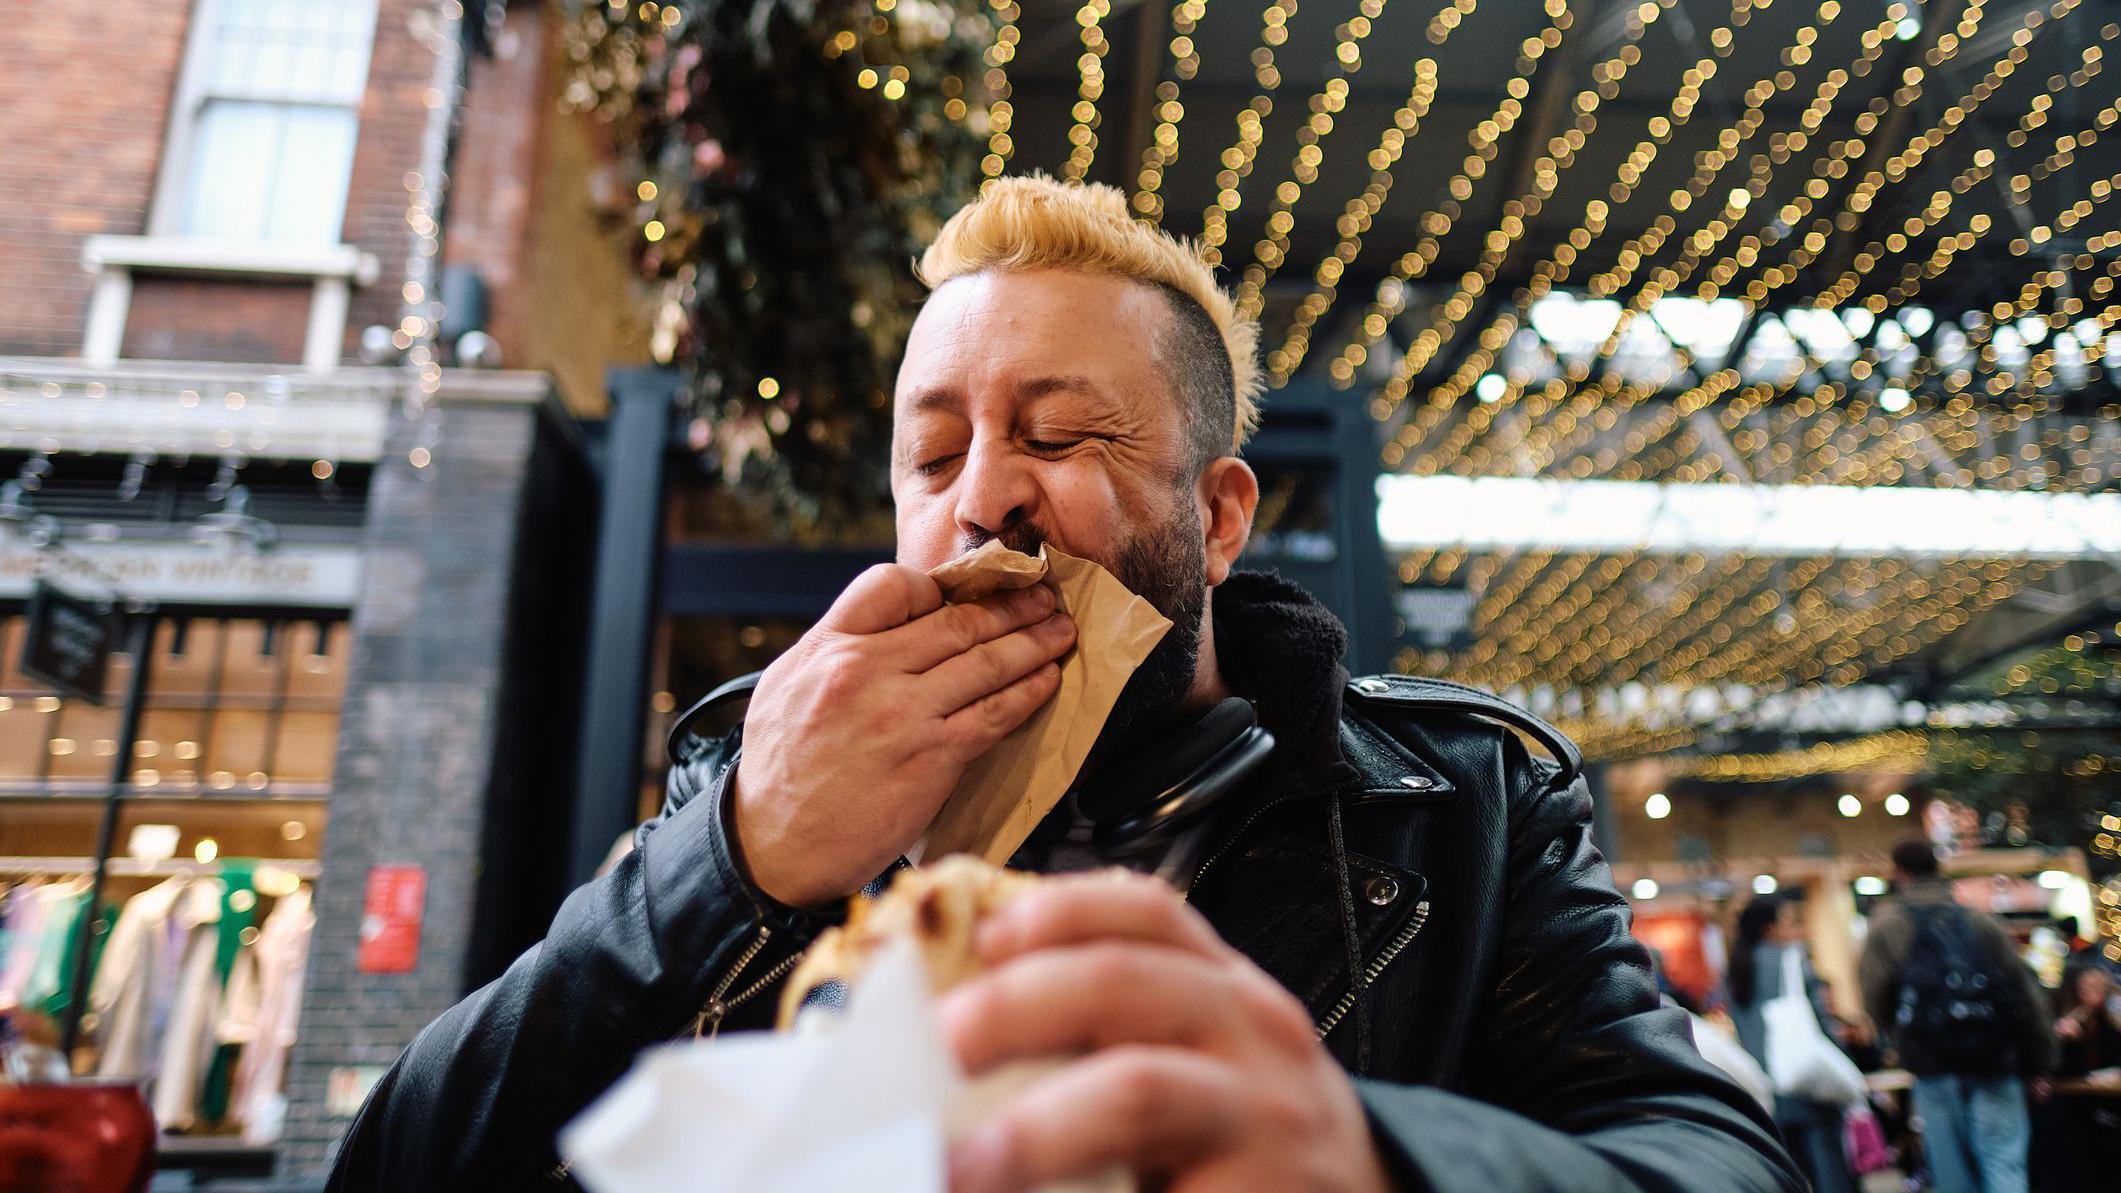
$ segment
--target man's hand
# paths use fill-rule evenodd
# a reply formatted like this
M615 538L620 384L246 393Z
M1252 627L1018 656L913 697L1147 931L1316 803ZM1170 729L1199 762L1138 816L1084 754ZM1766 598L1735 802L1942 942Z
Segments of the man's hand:
M764 671L748 708L734 791L733 818L738 844L752 879L767 895L793 906L815 906L850 894L879 874L921 836L968 765L1030 716L1059 686L1057 660L1075 642L1074 624L1055 610L1053 592L1040 585L983 600L945 607L938 584L918 570L889 563L871 568L853 582L816 626Z
M1261 1189L1377 1193L1390 1188L1354 1087L1317 1038L1303 1005L1218 935L1164 883L1138 876L1086 875L1057 881L1013 900L983 927L979 944L990 971L949 994L940 1007L946 1032L969 1073L1020 1058L1079 1057L1023 1091L951 1152L952 1193L1003 1193L1116 1168L1168 1177L1171 1193L1234 1193Z

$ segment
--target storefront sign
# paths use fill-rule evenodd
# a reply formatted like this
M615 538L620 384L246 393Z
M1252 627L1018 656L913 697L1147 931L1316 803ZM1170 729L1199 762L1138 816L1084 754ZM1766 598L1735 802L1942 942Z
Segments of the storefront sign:
M417 963L424 904L425 867L408 865L373 866L369 871L357 962L361 973L403 973L412 971Z
M19 669L26 675L51 686L60 693L100 705L103 701L110 654L115 646L119 616L108 601L78 596L40 580L32 586L26 619L27 627Z
M257 553L183 543L68 544L64 551L48 552L22 542L0 543L0 599L27 599L40 577L63 581L73 576L84 586L100 590L114 585L129 597L162 603L349 608L357 603L362 570L360 549L350 545L288 545Z

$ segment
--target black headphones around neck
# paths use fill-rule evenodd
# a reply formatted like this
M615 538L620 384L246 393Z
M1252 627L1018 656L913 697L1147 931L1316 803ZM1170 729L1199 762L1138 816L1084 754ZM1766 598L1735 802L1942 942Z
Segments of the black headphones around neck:
M1169 727L1138 736L1092 762L1070 792L1078 813L1093 824L1092 843L1101 851L1116 857L1135 855L1168 845L1176 836L1199 822L1207 811L1266 762L1276 746L1274 735L1258 723L1253 705L1240 697L1230 697Z

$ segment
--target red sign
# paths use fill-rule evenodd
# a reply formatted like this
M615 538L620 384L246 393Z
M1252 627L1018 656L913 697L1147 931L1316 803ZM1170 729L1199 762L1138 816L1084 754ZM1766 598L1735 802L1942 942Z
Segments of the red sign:
M422 922L425 886L425 867L409 865L374 866L369 870L357 965L365 973L410 973L416 966Z

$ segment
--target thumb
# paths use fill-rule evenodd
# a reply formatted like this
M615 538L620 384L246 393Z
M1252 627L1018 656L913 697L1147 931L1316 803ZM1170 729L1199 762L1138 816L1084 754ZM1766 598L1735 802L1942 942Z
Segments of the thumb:
M944 603L940 587L932 578L913 568L890 562L869 567L846 588L820 621L820 625L835 632L853 635L870 635L892 629L939 609Z

